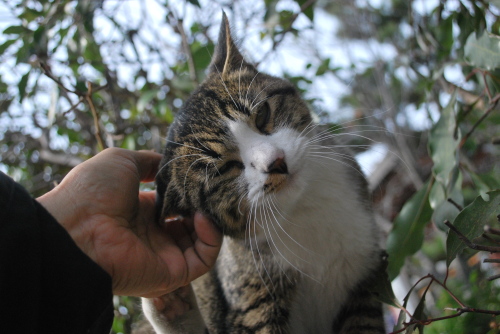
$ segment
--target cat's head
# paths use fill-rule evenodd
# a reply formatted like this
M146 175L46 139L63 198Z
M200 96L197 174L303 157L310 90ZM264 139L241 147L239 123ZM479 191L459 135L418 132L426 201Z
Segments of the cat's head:
M300 135L311 122L310 112L293 86L286 80L260 73L242 57L232 38L227 18L224 13L219 34L218 43L206 79L183 105L169 131L165 153L157 179L157 189L162 208L161 218L178 214L189 215L198 210L211 218L227 235L242 236L249 216L258 217L260 205L274 201L281 196L292 198L300 192L300 174L303 168L304 137Z

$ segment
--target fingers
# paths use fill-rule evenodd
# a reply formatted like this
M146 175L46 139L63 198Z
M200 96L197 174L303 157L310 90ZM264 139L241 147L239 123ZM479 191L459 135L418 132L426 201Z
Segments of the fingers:
M199 213L196 213L194 219L194 224L195 232L197 237L194 241L194 247L186 250L185 253L186 260L188 264L189 275L189 279L192 280L206 273L215 263L222 244L222 235L219 230L215 227L211 221Z
M137 171L139 177L142 182L148 182L153 181L157 173L159 164L162 158L162 155L151 151L135 151L114 147L116 148L108 148L98 154L83 164L90 162L103 164L107 163L113 163L121 166L127 161L131 162Z
M162 155L151 151L129 151L134 159L139 173L140 180L143 182L150 182L154 180L157 172L158 172L158 168L162 158Z

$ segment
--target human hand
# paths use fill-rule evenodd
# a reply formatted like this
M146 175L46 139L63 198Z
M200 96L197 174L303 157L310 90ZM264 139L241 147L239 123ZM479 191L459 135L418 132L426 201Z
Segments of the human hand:
M162 155L147 151L135 151L113 148L107 149L71 170L61 183L50 192L37 199L69 233L79 247L112 277L114 294L148 297L158 297L183 286L208 271L215 262L222 243L222 236L209 220L198 214L193 217L161 226L155 222L155 192L139 191L139 183L153 181Z

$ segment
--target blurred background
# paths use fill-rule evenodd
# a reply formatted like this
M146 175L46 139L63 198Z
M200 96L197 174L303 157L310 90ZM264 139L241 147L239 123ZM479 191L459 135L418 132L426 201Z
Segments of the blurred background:
M489 253L467 250L451 252L458 241L449 239L445 219L459 226L473 227L469 238L481 237L485 225L498 226L500 176L499 155L500 117L497 105L500 98L500 1L439 0L334 0L214 0L80 0L0 0L0 108L0 169L25 186L34 197L51 190L71 168L107 147L162 151L169 125L189 94L203 79L212 55L223 10L228 16L243 55L264 72L287 78L300 90L318 122L326 124L353 149L368 178L378 221L388 238L389 274L399 303L405 305L417 319L445 317L455 314L452 309L465 305L490 310L500 310L500 290L497 282L486 278L499 273L494 264L482 263ZM388 309L388 323L406 332L449 333L499 333L498 320L491 315L472 313L427 324L411 324L411 318L398 317L399 308ZM138 300L116 296L114 333L129 333L140 315ZM417 280L429 273L441 282L448 276L446 288L434 283L428 290L429 278L412 289ZM494 246L496 242L483 237L480 241Z

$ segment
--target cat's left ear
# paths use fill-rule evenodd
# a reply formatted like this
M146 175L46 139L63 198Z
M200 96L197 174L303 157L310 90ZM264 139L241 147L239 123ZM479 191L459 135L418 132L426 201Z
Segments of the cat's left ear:
M218 41L209 69L209 73L218 73L223 76L232 71L238 70L243 67L251 66L243 58L232 38L229 22L225 13L223 11L223 16L219 32Z

